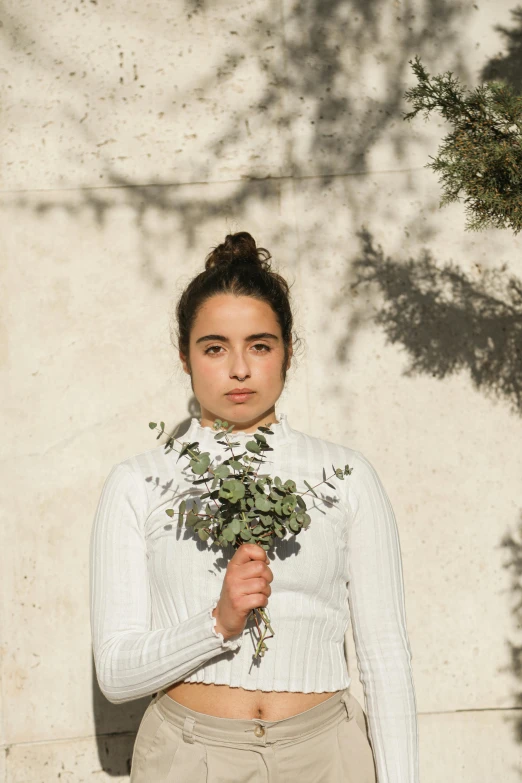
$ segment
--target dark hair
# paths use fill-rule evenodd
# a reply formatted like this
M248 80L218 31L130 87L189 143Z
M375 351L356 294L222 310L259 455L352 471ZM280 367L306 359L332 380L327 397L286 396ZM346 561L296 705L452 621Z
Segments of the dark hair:
M292 338L293 318L290 302L290 287L285 279L270 267L271 254L265 248L257 247L254 238L246 231L226 235L224 242L215 247L206 257L204 270L191 280L179 298L176 307L178 349L185 357L190 368L189 355L190 333L198 312L204 302L214 295L228 293L238 296L251 296L270 305L276 316L281 330L284 347L284 359L282 369L283 383L286 379L287 365Z

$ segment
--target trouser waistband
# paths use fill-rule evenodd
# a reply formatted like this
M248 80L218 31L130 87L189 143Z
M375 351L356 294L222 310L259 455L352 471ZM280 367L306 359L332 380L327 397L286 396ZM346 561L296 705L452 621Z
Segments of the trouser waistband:
M164 690L160 690L153 699L155 706L164 718L182 730L184 741L192 743L197 738L224 743L247 744L265 746L279 741L286 742L317 734L344 720L347 714L349 720L354 717L353 698L348 688L339 691L323 702L305 711L283 719L272 721L261 719L233 719L213 716L195 711L175 701Z

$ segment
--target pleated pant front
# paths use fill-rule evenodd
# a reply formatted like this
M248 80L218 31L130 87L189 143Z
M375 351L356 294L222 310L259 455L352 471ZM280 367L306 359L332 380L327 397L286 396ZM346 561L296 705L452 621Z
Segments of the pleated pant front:
M376 783L374 757L367 733L365 713L347 687L314 707L285 719L274 721L221 718L194 711L176 702L164 691L159 691L151 701L141 721L133 751L130 783Z

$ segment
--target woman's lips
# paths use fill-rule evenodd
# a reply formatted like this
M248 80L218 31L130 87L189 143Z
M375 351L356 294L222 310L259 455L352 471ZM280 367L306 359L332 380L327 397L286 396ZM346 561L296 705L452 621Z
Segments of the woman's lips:
M254 394L256 392L248 392L246 393L242 392L244 393L230 393L226 395L231 400L235 402L243 402Z

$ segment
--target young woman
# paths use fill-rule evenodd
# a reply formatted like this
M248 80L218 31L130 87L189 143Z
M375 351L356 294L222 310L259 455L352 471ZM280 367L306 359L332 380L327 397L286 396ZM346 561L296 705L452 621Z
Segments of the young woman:
M360 451L300 432L275 406L283 389L293 350L289 284L269 266L270 255L245 232L230 235L207 257L205 269L192 280L177 303L177 331L179 355L201 409L201 419L192 418L189 429L170 451L161 445L115 464L105 481L94 520L91 541L91 619L94 656L99 687L110 702L119 703L153 695L139 727L132 759L131 783L246 783L251 781L337 783L418 783L418 744L416 702L406 621L400 544L394 513L376 470ZM252 542L223 550L198 538L164 514L185 500L196 500L200 509L209 501L197 499L207 488L195 484L187 459L179 456L180 442L195 442L218 463L230 456L212 428L216 418L229 422L238 455L260 425L272 429L261 473L295 481L299 493L307 491L304 482L320 487L306 498L311 524L297 535L278 539L268 552ZM344 647L350 615L368 716L352 694ZM259 633L249 610L266 606L274 633L262 658L254 655ZM335 490L322 483L324 471L348 465L353 471L342 479L329 479Z

